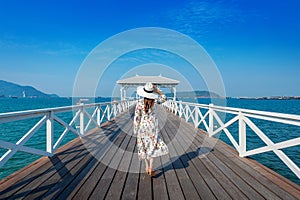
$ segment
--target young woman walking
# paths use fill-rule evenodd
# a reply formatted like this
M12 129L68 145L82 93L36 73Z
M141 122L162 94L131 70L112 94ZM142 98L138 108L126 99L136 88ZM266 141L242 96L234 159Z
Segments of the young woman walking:
M163 155L168 154L168 148L166 144L161 140L159 133L158 125L158 121L155 114L156 110L155 100L159 98L157 94L161 95L163 101L167 100L165 96L153 83L146 83L146 85L137 88L137 94L143 98L138 101L136 106L134 120L134 133L137 137L137 144L138 156L139 160L145 160L146 168L146 173L151 176L155 176L155 172L153 170L153 166L154 158Z

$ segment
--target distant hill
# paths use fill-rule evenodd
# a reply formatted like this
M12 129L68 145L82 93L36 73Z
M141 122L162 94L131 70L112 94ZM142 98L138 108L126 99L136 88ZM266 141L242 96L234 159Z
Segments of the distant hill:
M0 97L5 97L20 98L24 97L24 93L26 98L47 98L58 97L57 95L53 94L47 94L42 92L38 90L33 87L29 86L23 86L13 83L1 80L0 81Z
M187 98L191 97L204 98L221 98L221 96L213 92L205 91L184 91L182 92L177 92L176 95L178 98ZM167 93L166 96L169 97L173 97L173 93Z

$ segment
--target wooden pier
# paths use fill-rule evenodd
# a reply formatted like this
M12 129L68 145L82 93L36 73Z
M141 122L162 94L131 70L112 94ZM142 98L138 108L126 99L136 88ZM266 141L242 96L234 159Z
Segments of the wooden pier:
M185 199L300 199L300 186L294 183L255 161L251 159L239 157L235 149L213 137L209 137L200 129L196 130L192 125L160 107L158 113L161 129L161 137L168 144L170 155L164 156L155 160L156 168L156 175L153 179L144 173L144 163L138 160L135 151L136 138L132 134L132 125L133 109L130 110L130 115L122 114L114 120L103 124L101 129L96 129L89 133L84 140L77 138L60 148L53 157L43 157L12 175L0 181L0 199L34 199L38 198L49 199ZM117 151L116 146L126 151ZM96 159L94 155L101 155ZM188 145L188 149L183 149Z

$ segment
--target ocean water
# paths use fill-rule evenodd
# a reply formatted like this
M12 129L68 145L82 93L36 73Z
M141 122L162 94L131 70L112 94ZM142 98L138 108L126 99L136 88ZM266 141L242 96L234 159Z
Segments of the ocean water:
M277 112L300 115L300 100L251 100L229 99L226 102L228 107L234 107ZM72 105L72 99L65 98L43 99L14 99L0 98L0 113L24 110L30 110L34 109L67 106ZM300 127L261 120L250 119L275 143L289 139L295 138L300 136ZM24 120L10 123L0 124L0 139L5 141L16 142L41 118L36 119ZM272 152L267 152L250 157L261 163L300 185L300 181L282 161ZM0 169L0 179L1 179L39 158L40 156L33 155L26 153L18 152L2 167ZM45 127L43 127L25 144L28 146L40 149L45 149ZM263 146L265 145L257 135L247 127L247 150ZM300 146L285 148L283 151L300 167ZM236 123L231 126L227 129L233 134L234 138L238 138L238 124ZM60 134L65 129L57 124L55 124L54 140L56 140ZM73 112L60 114L59 117L69 122L73 116ZM74 133L68 133L61 146L66 143L77 137ZM223 131L216 136L230 145L232 145ZM206 104L210 103L210 99L198 99L197 102ZM101 102L110 101L109 97L108 99L97 99L96 102ZM226 121L227 121L234 117L233 115L226 115ZM7 151L0 148L0 157ZM217 122L214 122L217 127ZM200 128L204 128L202 125ZM182 99L188 101L190 100Z

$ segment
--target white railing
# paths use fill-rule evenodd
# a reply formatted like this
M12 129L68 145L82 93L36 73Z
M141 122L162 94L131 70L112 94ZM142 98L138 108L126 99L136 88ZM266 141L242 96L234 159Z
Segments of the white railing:
M291 139L281 142L275 143L259 128L255 124L251 119L257 119L264 120L298 126L300 126L300 115L285 114L279 113L253 110L236 108L216 106L212 104L201 104L176 101L168 101L163 104L170 111L189 122L193 123L197 129L202 123L210 137L213 136L222 131L224 131L226 135L238 152L240 157L244 157L262 153L272 151L287 165L296 176L300 179L300 169L281 149L300 145L300 135L296 138ZM266 146L248 150L246 150L247 144L246 136L247 136L246 126L250 127L255 134L266 144ZM238 142L234 137L232 133L227 128L236 122L238 122ZM222 121L218 113L235 115L232 119L226 122ZM218 126L214 125L214 121L218 123Z
M58 148L68 132L72 132L81 137L88 131L92 124L96 127L100 127L102 122L110 120L127 110L133 105L135 104L135 100L130 101L126 101L103 103L83 104L72 106L54 108L24 111L5 113L0 114L0 124L36 118L41 118L18 142L14 143L2 140L6 138L0 138L0 148L8 150L4 153L0 159L0 168L17 152L20 151L43 156L52 156L57 148ZM46 127L46 149L42 150L35 148L24 146L27 141L39 130L45 125ZM57 123L63 126L64 130L58 138L56 142L54 142L54 131L55 127L53 123ZM68 122L57 116L57 114L66 113L71 112L75 113L72 119ZM93 111L89 113L86 109L92 109ZM79 125L74 124L79 120Z

